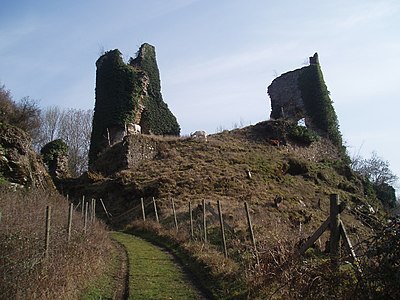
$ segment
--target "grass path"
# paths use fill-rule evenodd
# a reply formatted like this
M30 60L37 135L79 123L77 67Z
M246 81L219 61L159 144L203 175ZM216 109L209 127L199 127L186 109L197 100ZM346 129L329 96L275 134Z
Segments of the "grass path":
M127 250L129 261L129 299L205 299L197 289L195 288L181 268L176 264L172 255L160 248L136 236L118 232L114 232L112 235L114 239L121 243Z

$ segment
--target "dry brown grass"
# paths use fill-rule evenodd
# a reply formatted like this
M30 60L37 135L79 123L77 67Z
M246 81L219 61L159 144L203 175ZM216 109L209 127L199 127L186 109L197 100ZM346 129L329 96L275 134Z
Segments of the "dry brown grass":
M238 284L237 289L242 289L242 295L263 299L268 296L273 298L294 299L319 294L329 296L331 292L323 293L324 285L328 284L337 275L326 272L325 255L298 260L293 256L301 241L313 233L329 215L329 194L336 193L349 204L342 217L352 241L356 243L372 233L351 211L358 203L366 201L360 180L345 165L340 159L340 154L328 141L323 139L307 147L288 141L286 145L277 147L270 144L270 139L279 138L279 131L269 130L276 125L265 122L257 125L209 136L207 142L189 139L165 139L155 159L143 162L134 169L124 170L104 180L74 191L77 198L84 194L97 198L102 197L113 214L112 222L122 228L133 220L141 218L140 198L144 197L148 219L154 219L152 196L157 199L161 222L165 231L156 233L162 236L167 235L181 245L197 260L201 261L209 271L211 280ZM201 212L196 208L195 219L195 240L190 242L188 231L189 226L188 207L189 199L195 209L203 200L211 203L215 210L217 200L221 201L225 220L234 230L226 232L229 261L223 258L218 221L208 216L208 244L203 244L202 237ZM243 202L249 202L258 247L260 252L261 266L255 267L254 253L249 236ZM179 225L178 235L174 227L171 204L171 197L175 200ZM278 208L274 203L275 196L284 199ZM344 282L351 282L348 276L343 272ZM327 238L325 234L321 239L322 249ZM347 295L347 289L343 288L340 295ZM236 266L224 269L228 262ZM230 275L235 273L239 279L234 280ZM233 295L221 292L226 298ZM247 170L253 175L248 179ZM225 291L232 291L229 286ZM218 288L225 285L221 283Z
M83 221L79 212L74 213L72 224L72 237L68 244L67 239L67 228L68 206L67 200L59 195L41 191L25 191L13 192L4 188L0 189L0 209L2 216L0 224L0 299L78 299L84 288L88 285L89 281L99 275L104 269L109 258L111 244L103 224L97 221L89 225L86 233L83 232ZM49 204L52 208L49 255L46 260L44 255L45 235L45 209Z
M207 213L207 234L208 242L204 244L202 225L202 214L201 201L192 201L194 224L194 239L190 239L188 203L181 201L175 204L179 227L178 232L176 231L170 199L157 199L161 226L155 223L152 203L147 201L146 209L147 219L145 223L140 220L141 216L140 206L136 207L136 221L130 223L127 228L156 234L160 240L168 239L174 241L174 247L179 247L206 270L209 282L205 284L219 297L228 297L259 299L347 299L352 297L358 282L352 267L344 263L346 257L342 261L343 267L338 273L331 269L328 255L323 252L330 233L325 233L305 257L299 258L296 251L308 236L312 234L327 216L327 208L324 202L319 214L313 210L314 214L309 222L301 224L307 217L307 210L297 201L285 203L278 209L272 205L263 207L254 203L250 205L250 210L257 242L257 248L260 260L260 265L256 265L255 253L249 235L248 227L243 202L230 199L221 200L224 219L233 230L225 229L228 251L228 259L224 258L219 223L218 219ZM210 201L211 205L217 213L216 201ZM351 220L349 214L343 214L344 220ZM359 223L355 229L360 227Z

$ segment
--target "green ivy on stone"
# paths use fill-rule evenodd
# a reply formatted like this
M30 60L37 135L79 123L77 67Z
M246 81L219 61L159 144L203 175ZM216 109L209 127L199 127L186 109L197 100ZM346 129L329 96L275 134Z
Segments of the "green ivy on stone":
M43 161L48 165L50 165L53 160L58 156L67 155L68 151L68 147L66 143L61 139L57 139L57 140L52 141L43 146L43 147L40 152L43 158Z
M329 92L325 83L323 77L319 64L314 64L304 68L299 78L299 85L304 103L307 113L311 120L312 126L319 134L328 138L337 146L340 148L342 147L342 139L336 114L332 104L333 103L330 97Z
M126 123L131 123L139 108L139 99L142 98L145 108L141 116L140 125L147 128L148 132L159 135L180 135L180 127L175 117L171 112L162 98L159 72L156 60L156 56L154 47L148 44L143 44L139 50L136 58L130 60L128 64L124 63L121 52L117 49L108 51L97 60L96 65L97 69L96 74L96 100L93 119L91 142L89 153L89 166L96 160L98 155L107 145L107 128L115 128L124 129ZM149 78L148 95L146 98L143 92L143 79L145 75Z

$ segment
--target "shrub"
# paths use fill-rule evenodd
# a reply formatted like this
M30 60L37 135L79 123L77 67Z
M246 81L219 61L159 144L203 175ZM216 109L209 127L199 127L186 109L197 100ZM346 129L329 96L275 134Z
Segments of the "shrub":
M293 124L289 126L288 131L288 136L292 139L298 142L306 145L310 145L312 142L316 142L320 139L319 135L314 131L303 126L300 126L296 124Z
M0 122L6 123L17 127L27 132L32 136L36 135L38 129L40 125L40 110L36 101L27 97L22 98L20 101L16 102L12 99L12 96L10 91L6 89L4 85L0 87Z
M400 219L395 219L388 225L383 227L375 233L372 239L365 242L367 249L366 255L364 257L362 266L363 272L363 282L358 291L360 298L367 299L400 299L400 291L398 287L400 280Z
M40 151L44 161L47 165L50 165L53 160L58 156L67 155L68 151L68 147L66 143L61 139L57 139L46 144Z
M397 203L395 190L391 185L384 183L377 185L375 183L374 188L377 197L382 203L385 207L391 208L395 208Z

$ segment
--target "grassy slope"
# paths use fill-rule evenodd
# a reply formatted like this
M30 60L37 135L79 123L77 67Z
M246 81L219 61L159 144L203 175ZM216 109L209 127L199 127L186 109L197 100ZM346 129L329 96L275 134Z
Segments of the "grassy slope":
M244 201L248 201L258 222L259 228L268 228L270 224L264 220L266 215L270 221L281 220L289 228L294 227L300 222L307 227L313 228L327 217L329 193L337 193L352 207L361 202L365 201L360 180L340 163L339 155L326 139L307 147L303 147L289 142L287 146L276 147L270 145L268 132L263 131L262 124L252 127L223 133L210 137L207 143L191 140L172 140L164 144L157 159L143 162L137 169L123 171L116 175L113 184L122 185L122 190L116 192L120 194L108 200L111 206L128 208L138 204L140 197L153 197L160 198L161 214L170 215L170 203L167 198L171 197L175 199L178 210L186 211L189 199L195 204L204 199L213 203L221 199L225 212L234 217L241 213ZM276 209L273 204L276 196L281 196L284 200L280 208ZM344 218L353 223L354 216L345 212ZM247 168L252 171L252 178L248 179L246 173ZM304 219L310 214L314 215L308 223ZM364 230L359 222L355 222L357 229ZM124 198L120 206L116 198ZM318 200L321 200L321 209L317 208ZM374 206L379 205L373 202Z
M159 153L156 159L142 162L135 170L124 170L107 179L98 174L91 174L69 189L71 196L80 197L83 193L90 197L103 198L108 208L112 212L114 225L122 229L136 218L141 218L140 197L144 198L146 203L148 218L153 218L151 198L154 197L158 200L160 217L164 225L173 226L171 215L170 197L174 197L180 226L186 232L180 231L180 235L187 235L187 207L189 199L195 209L203 199L215 206L217 200L221 201L226 221L234 228L234 232L227 233L229 256L234 263L238 263L241 276L245 274L246 280L252 280L253 293L260 289L256 273L246 272L253 262L252 255L247 251L251 246L247 234L247 226L242 203L246 200L250 205L257 242L263 261L270 266L275 264L278 270L284 259L298 247L300 240L305 238L315 231L329 214L329 194L336 193L346 202L348 207L341 216L347 228L351 239L355 245L372 231L358 219L353 211L354 207L362 203L369 202L375 207L379 206L375 199L366 199L361 181L341 162L340 153L325 139L307 146L296 143L287 138L281 124L277 122L264 122L253 126L210 136L207 143L189 139L166 139L160 144ZM213 266L209 269L223 279L225 271L220 266L221 260L215 255L207 255L202 247L189 250L199 259ZM220 248L218 224L210 224L209 240L216 248ZM286 142L285 146L276 147L271 145L271 139L279 139ZM274 200L278 196L284 199L279 208L275 207ZM328 236L326 233L320 243L323 247ZM252 178L247 178L246 169L251 170Z
M234 227L244 228L245 223L237 219L242 219L244 200L250 204L255 219L254 224L260 235L267 235L277 224L286 230L297 229L300 222L305 233L311 233L327 217L329 208L329 193L338 193L343 200L347 202L349 208L343 214L344 221L354 227L350 234L357 238L368 233L368 229L359 222L350 211L357 205L368 201L375 207L380 205L373 199L365 199L361 181L349 169L341 163L339 152L325 139L305 147L287 140L278 123L264 122L254 126L210 136L208 143L187 139L170 139L161 144L158 157L153 160L145 161L133 170L124 170L109 178L105 178L100 175L90 174L79 182L71 182L64 185L70 196L77 198L84 194L88 197L103 198L119 226L124 226L134 218L142 216L139 208L129 213L125 213L139 204L142 196L148 204L152 196L159 200L161 215L165 218L171 214L169 197L174 197L179 214L187 212L187 204L190 199L194 207L204 199L213 203L220 200L226 213L232 221ZM288 145L279 147L272 146L269 141L277 138L286 139ZM274 199L278 196L284 199L278 210L274 205ZM248 179L246 173L247 168L252 171L252 178ZM147 207L151 214L151 204Z
M0 281L0 299L81 299L80 294L94 279L100 277L103 272L110 257L111 241L108 237L104 224L97 222L89 225L87 233L83 233L83 221L79 213L73 213L71 241L67 243L66 233L68 210L68 201L60 195L38 190L23 190L15 192L6 187L0 187L0 211L2 215L0 225L0 272L2 277ZM45 211L47 205L52 207L50 231L49 254L48 259L44 259Z

